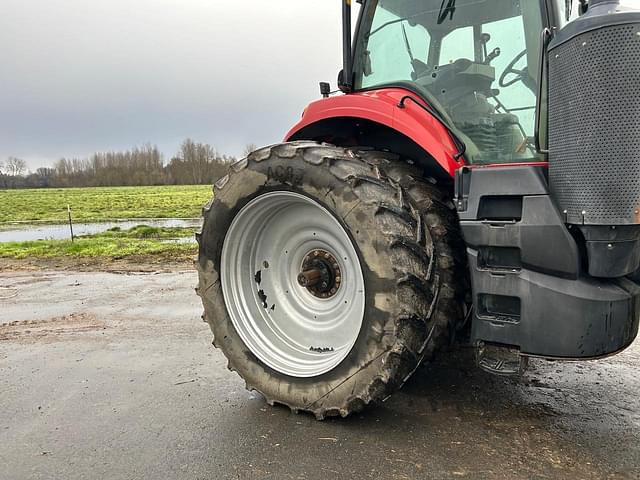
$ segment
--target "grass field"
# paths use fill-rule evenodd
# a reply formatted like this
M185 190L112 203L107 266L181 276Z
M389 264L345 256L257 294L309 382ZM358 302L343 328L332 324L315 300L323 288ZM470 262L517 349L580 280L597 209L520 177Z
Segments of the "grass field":
M67 218L67 205L71 205L73 221L98 221L120 219L159 218L195 218L200 216L201 207L211 198L211 187L206 185L192 186L110 187L83 188L7 190L0 191L0 222L22 222L26 221L65 222Z
M129 230L122 230L115 228L103 233L87 236L77 237L74 242L67 240L41 240L25 242L18 242L0 243L0 258L6 258L20 260L38 258L52 258L71 257L121 259L133 256L170 255L174 257L183 258L192 256L196 253L197 245L190 243L173 243L167 240L180 238L194 235L194 230L183 228L158 228L140 225Z

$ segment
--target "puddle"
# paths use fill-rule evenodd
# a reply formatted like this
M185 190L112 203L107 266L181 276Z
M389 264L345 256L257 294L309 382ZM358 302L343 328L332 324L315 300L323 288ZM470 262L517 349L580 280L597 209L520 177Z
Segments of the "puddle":
M70 238L69 224L24 225L8 224L0 225L0 243L40 240L47 239L57 240ZM142 224L155 227L197 228L201 226L201 219L135 219L133 220L122 220L107 222L83 223L78 223L73 225L74 235L76 236L100 233L117 226L123 230L129 229ZM194 238L190 236L179 240L187 243L196 242Z

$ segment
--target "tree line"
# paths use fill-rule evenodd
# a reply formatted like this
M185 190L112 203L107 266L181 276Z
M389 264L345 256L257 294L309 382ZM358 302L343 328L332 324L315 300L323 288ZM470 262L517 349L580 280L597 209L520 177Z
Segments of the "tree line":
M62 158L56 161L52 167L39 168L33 172L28 172L25 160L10 156L5 162L0 162L0 188L27 188L72 187L168 185L187 184L210 184L225 174L230 163L236 160L234 157L221 154L211 145L186 139L181 145L177 153L167 164L161 153L155 145L147 145L120 152L108 152L96 153L88 158ZM246 145L245 155L256 148L252 145Z

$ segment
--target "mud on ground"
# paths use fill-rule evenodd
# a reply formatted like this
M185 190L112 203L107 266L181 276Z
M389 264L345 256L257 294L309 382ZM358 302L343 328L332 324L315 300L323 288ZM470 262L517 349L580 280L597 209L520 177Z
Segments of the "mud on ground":
M194 257L187 255L160 254L144 255L128 256L120 259L100 257L70 257L13 259L9 258L0 258L0 275L4 272L22 272L61 271L92 272L97 271L118 273L135 272L171 272L192 270L195 261Z
M566 479L640 479L640 341L618 356L596 362L557 363L534 360L523 379L504 379L476 370L470 350L449 351L434 364L420 370L404 388L384 403L353 417L319 422L307 415L295 415L283 408L267 406L259 395L245 391L243 382L226 368L225 358L210 345L212 335L200 319L200 306L193 290L196 275L189 269L169 273L159 264L150 264L146 273L120 269L121 273L63 271L3 271L0 282L0 477L10 479L44 478L291 479Z

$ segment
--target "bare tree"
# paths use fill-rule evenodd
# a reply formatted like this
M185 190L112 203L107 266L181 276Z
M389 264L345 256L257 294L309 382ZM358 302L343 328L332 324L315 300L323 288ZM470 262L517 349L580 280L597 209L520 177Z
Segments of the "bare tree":
M252 143L248 143L244 148L243 153L243 157L247 157L247 156L258 148L256 144Z
M227 173L230 164L237 160L233 157L220 154L212 145L186 139L177 153L166 166L162 154L156 146L149 144L123 151L111 151L95 153L88 158L61 158L54 163L53 168L39 168L33 173L28 174L26 162L12 156L4 164L4 169L0 163L0 188L80 187L109 186L160 185L167 184L210 184Z
M190 139L186 139L182 144L177 154L172 158L167 167L168 179L169 183L186 184L191 183L196 184L211 183L225 174L229 164L234 159L219 154L214 147L208 144L195 142Z
M21 159L14 157L9 157L6 163L7 174L13 176L20 176L26 172L27 166L25 161Z

